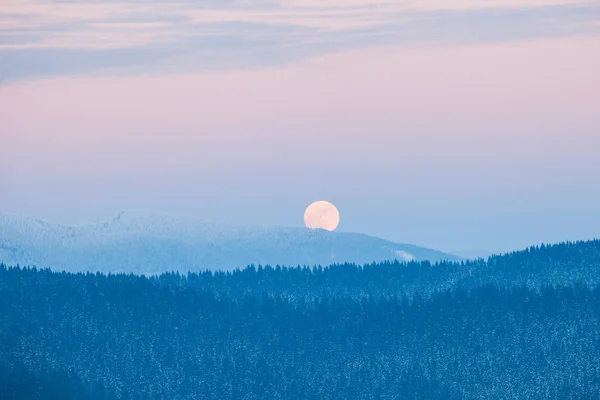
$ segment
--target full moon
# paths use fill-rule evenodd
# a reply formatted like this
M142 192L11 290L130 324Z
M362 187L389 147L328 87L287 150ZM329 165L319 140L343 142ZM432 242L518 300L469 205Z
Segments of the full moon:
M338 226L340 219L340 215L338 209L331 203L327 201L316 201L307 207L304 214L304 221L307 228L314 229L324 229L330 231L334 231Z

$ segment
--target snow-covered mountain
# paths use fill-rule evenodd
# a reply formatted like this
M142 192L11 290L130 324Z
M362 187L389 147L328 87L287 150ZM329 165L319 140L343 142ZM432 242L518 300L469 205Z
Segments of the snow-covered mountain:
M271 228L228 226L213 224L188 218L139 212L124 212L105 222L79 226L70 226L55 224L32 218L18 217L0 214L0 261L8 265L34 265L40 267L49 267L55 270L150 273L176 270L183 272L193 270L242 268L249 264L276 265L325 265L344 262L354 262L360 264L386 260L457 260L455 256L411 245L395 243L363 234L310 230L303 228Z

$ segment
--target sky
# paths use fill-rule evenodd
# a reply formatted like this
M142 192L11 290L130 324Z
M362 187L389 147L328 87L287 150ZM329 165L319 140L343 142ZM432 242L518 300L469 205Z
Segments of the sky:
M538 0L327 0L224 1L220 2L1 0L0 13L0 212L38 217L52 221L77 224L102 220L123 210L142 209L154 212L184 214L214 222L270 226L303 226L304 207L316 200L329 200L337 206L342 218L338 230L366 233L399 242L415 244L469 256L522 248L538 243L600 238L600 1Z

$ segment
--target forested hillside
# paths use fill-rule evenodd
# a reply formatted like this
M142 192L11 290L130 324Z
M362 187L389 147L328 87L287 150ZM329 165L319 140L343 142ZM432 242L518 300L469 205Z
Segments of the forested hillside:
M317 269L253 267L231 273L169 274L150 276L59 273L32 268L0 267L0 367L13 378L2 380L1 398L25 398L6 388L7 381L35 382L36 393L55 390L49 383L55 375L69 391L93 398L164 399L487 399L587 399L600 397L600 245L598 241L540 247L476 262L431 264L427 263L384 263L365 266L343 265Z
M0 399L23 399L66 400L78 400L90 398L108 400L115 400L119 398L113 393L107 391L101 383L97 382L93 384L88 383L84 384L75 374L55 369L51 371L42 370L37 373L33 373L29 370L19 361L2 360L0 367Z

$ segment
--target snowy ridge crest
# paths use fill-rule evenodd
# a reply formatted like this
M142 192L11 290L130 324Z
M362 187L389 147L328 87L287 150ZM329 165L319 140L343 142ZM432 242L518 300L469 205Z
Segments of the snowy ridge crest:
M250 265L328 265L334 263L351 262L361 264L390 260L410 261L417 260L459 260L456 256L412 245L396 243L363 234L281 227L271 228L248 226L220 225L186 217L137 211L119 213L113 218L96 223L76 226L56 224L33 218L12 216L0 214L0 262L10 265L35 265L39 267L49 267L55 270L78 271L127 272L151 274L168 271L229 270Z

